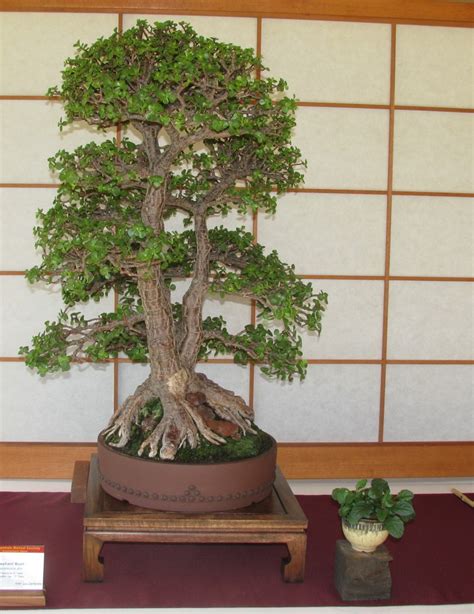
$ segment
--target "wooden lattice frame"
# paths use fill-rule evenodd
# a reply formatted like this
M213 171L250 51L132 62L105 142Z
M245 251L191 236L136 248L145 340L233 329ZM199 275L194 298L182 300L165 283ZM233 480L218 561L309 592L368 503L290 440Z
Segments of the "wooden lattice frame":
M472 365L473 360L396 360L387 358L388 308L391 281L442 282L474 282L473 277L395 276L390 274L390 257L392 202L393 196L473 197L474 193L399 191L393 189L394 120L396 111L474 113L472 108L395 105L395 75L397 24L437 25L461 27L472 27L474 20L474 5L462 2L417 0L407 3L400 0L388 0L382 3L377 0L333 0L329 3L318 0L310 3L298 0L290 4L282 0L261 0L257 5L249 0L237 0L230 9L226 0L161 0L152 4L147 0L103 0L93 3L89 0L3 0L1 11L56 11L117 13L117 28L123 29L123 13L190 14L256 17L257 54L262 52L262 18L287 18L391 23L390 99L388 104L359 104L306 101L300 102L299 106L312 107L358 109L380 109L389 111L388 162L387 185L385 190L305 188L296 191L304 193L381 195L387 197L385 264L384 275L300 275L306 279L317 279L367 281L375 280L384 282L382 349L379 359L326 359L308 358L309 364L362 364L381 365L381 377L378 444L282 444L279 461L289 477L350 477L362 475L384 475L388 477L439 476L466 476L472 473L474 446L468 442L384 443L385 391L387 365ZM86 459L95 448L93 444L2 443L0 447L0 477L40 477L60 478L70 477L74 460ZM56 188L54 183L2 183L1 188ZM126 359L114 359L114 408L118 403L119 364L131 362ZM45 100L45 96L0 96L0 100ZM249 401L253 403L255 370L251 365L249 377ZM253 218L253 235L258 238L258 213ZM2 356L0 362L17 362L23 360L16 357ZM23 271L2 270L0 275L23 275ZM210 363L227 364L233 361L228 359L210 359ZM255 322L256 308L251 305L251 321ZM32 446L36 454L30 456Z

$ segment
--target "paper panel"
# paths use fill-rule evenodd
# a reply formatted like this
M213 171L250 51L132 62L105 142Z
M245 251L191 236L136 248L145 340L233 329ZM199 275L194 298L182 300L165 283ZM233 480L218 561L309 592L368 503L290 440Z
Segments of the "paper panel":
M303 353L305 358L320 359L379 359L381 354L382 319L383 313L383 281L352 281L316 280L311 282L316 294L321 289L328 293L328 306L322 321L322 332L319 336L315 333L306 332L302 335L303 341Z
M74 43L79 40L86 43L91 43L101 36L110 36L118 23L118 16L113 14L81 13L1 12L0 17L0 48L2 68L0 72L0 95L45 95L48 88L60 84L65 59L75 55Z
M113 412L113 369L111 365L90 365L74 366L69 372L50 375L43 378L33 372L22 363L5 363L0 363L0 440L5 441L72 442L94 442L98 434L107 424Z
M41 260L41 253L34 248L35 238L33 234L33 228L36 224L36 211L40 209L47 210L52 204L56 193L55 189L13 188L0 188L0 270L23 270L38 264Z
M396 83L395 92L397 104L406 105L465 107L469 108L473 106L474 31L468 28L428 27L397 25L396 75Z
M394 189L407 191L450 192L474 192L473 149L472 145L474 133L474 116L465 113L397 111L395 115L394 158Z
M354 189L387 189L388 125L388 112L384 110L299 107L296 114L297 123L294 132L294 144L301 149L303 158L307 160L308 166L304 173L305 177L304 187L309 188Z
M395 359L446 360L469 360L473 358L474 349L473 322L474 316L472 308L474 296L473 284L468 282L406 282L399 281L390 283L390 293L388 331L388 358Z
M380 24L304 20L262 19L262 51L264 65L269 68L269 75L285 79L289 86L289 92L302 101L315 101L388 104L390 85L390 50L391 42L390 25Z
M268 379L260 374L255 379L255 408L259 426L274 436L278 442L362 442L377 441L380 394L380 367L372 365L309 365L307 378L302 382L284 383Z
M473 276L474 214L474 199L457 197L451 198L421 197L393 197L391 236L391 256L390 267L392 275L421 276L467 277Z
M474 405L474 374L473 365L388 365L385 410L385 441L466 441L474 439L474 425L472 412Z
M380 275L384 273L385 243L386 199L382 196L293 193L281 197L275 216L259 215L258 232L258 242L263 244L269 252L275 248L284 262L295 264L296 272L300 274Z

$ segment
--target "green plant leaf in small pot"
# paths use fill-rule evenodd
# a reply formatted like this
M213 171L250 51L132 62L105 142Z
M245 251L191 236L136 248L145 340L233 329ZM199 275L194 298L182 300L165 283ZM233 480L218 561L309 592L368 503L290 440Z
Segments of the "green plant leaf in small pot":
M404 532L404 521L399 517L394 515L389 517L383 522L384 526L391 536L398 539L401 538Z
M368 487L368 480L364 479L358 480L354 489L337 488L332 491L332 497L339 505L339 515L346 524L355 527L358 523L366 521L376 521L382 524L384 530L393 537L398 539L404 534L404 524L416 517L412 502L414 495L410 490L403 490L397 495L392 494L388 482L380 478L374 478Z
M333 490L332 494L332 498L338 502L341 506L343 506L345 502L350 491L346 488L337 488Z
M371 503L363 501L357 501L352 507L349 513L346 517L348 524L353 525L357 524L361 519L371 518L373 509Z
M368 492L370 497L376 500L382 497L385 493L390 493L390 488L388 484L384 479L376 478L371 481L371 486Z
M356 491L360 491L364 489L366 487L367 483L367 479L360 479L356 484Z
M414 517L414 510L411 502L404 500L397 500L394 505L392 509L393 514L395 514L403 519L409 520Z

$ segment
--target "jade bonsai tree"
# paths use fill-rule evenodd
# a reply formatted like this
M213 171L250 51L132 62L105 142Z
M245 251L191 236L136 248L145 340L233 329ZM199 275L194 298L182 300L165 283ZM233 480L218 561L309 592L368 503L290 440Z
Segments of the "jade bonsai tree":
M208 216L225 215L234 207L239 213L275 212L277 195L301 183L303 163L299 150L290 143L296 102L284 95L286 84L281 80L256 77L262 67L252 50L200 36L186 23L138 21L135 27L88 45L78 43L75 57L66 60L61 86L50 89L48 95L61 97L65 114L60 127L80 119L102 131L121 125L124 138L90 143L70 152L62 150L49 160L51 169L59 176L60 184L52 209L39 211L35 245L42 251L42 263L26 272L28 280L60 285L65 306L55 322L46 322L45 330L33 338L31 347L20 348L27 364L42 374L69 369L72 363L107 360L123 353L133 361L150 363L150 375L118 409L106 430L108 444L124 449L137 429L141 435L138 454L172 460L181 446L195 447L204 440L219 446L228 435L238 436L253 431L253 412L243 399L195 371L197 362L213 354L232 353L236 363L258 362L267 375L283 379L304 376L306 365L302 357L300 328L319 332L327 298L324 292L314 295L311 284L299 280L292 266L282 263L275 252L267 253L245 229L208 228ZM203 317L203 304L209 292L230 298L234 295L255 301L258 321L232 334L222 317ZM78 304L91 300L98 301L115 290L118 298L115 310L89 320L78 311ZM173 281L182 277L190 282L181 301L172 301ZM185 219L182 232L169 230L164 221L178 212Z
M406 489L402 490L396 495L392 494L389 485L386 480L377 477L371 481L369 488L367 479L362 479L357 482L355 489L337 488L332 491L332 498L339 503L339 516L351 526L357 525L362 520L372 520L380 522L392 537L399 538L404 534L404 524L416 517L412 502L414 496L412 492Z

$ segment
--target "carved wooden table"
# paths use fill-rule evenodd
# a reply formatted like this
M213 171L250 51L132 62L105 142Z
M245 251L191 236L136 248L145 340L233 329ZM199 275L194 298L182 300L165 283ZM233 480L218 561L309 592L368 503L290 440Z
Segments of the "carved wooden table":
M133 506L124 501L120 501L105 493L100 486L97 457L93 455L91 460L87 483L87 491L84 497L88 463L76 463L72 494L72 501L86 500L83 525L83 580L90 582L102 582L104 575L104 563L100 553L104 542L190 543L284 543L288 549L288 557L282 560L283 579L287 582L302 582L304 578L308 521L287 482L278 468L272 493L264 501L239 510L227 512L191 514L164 512Z

